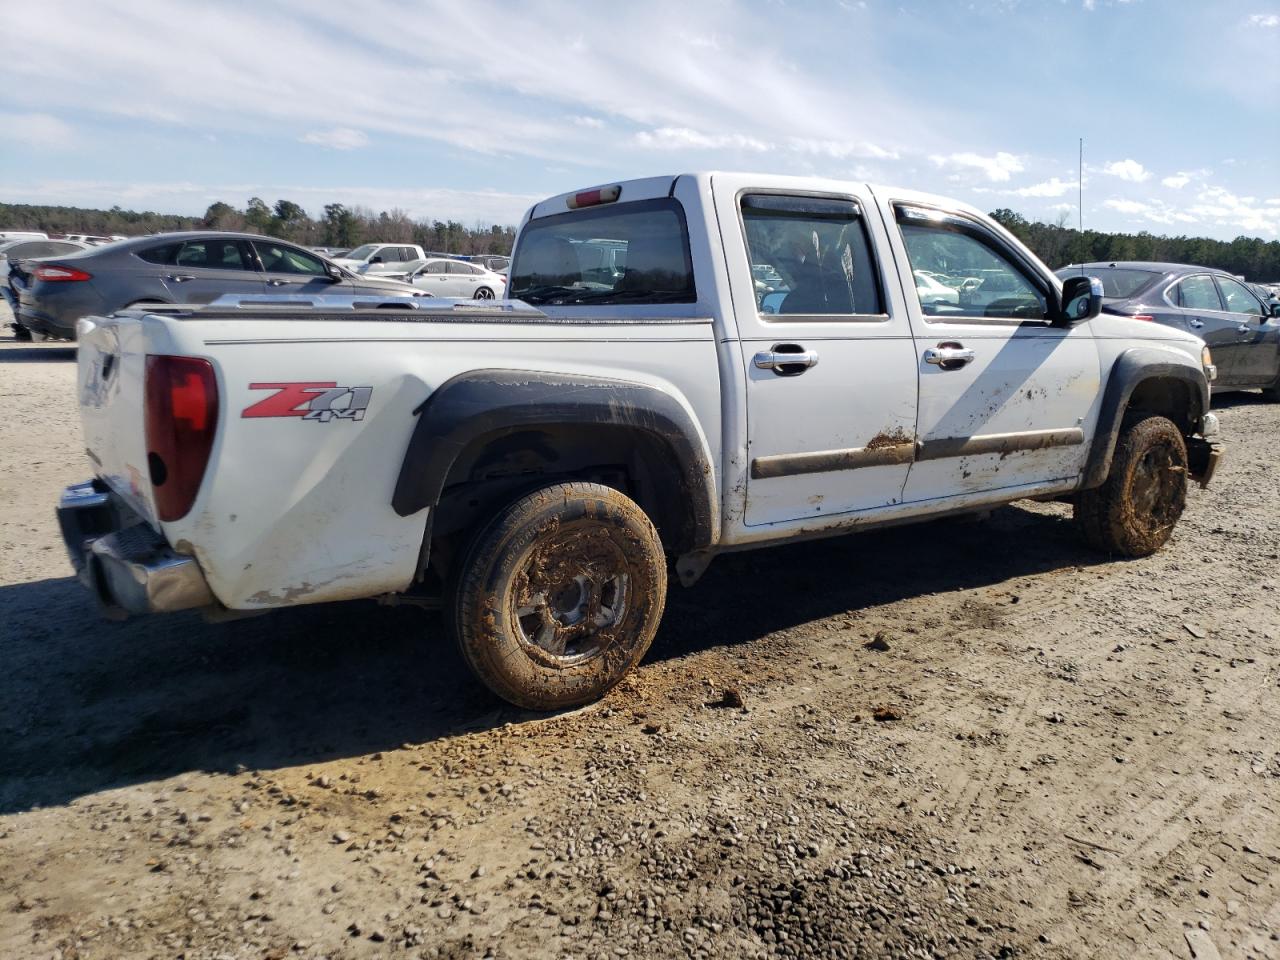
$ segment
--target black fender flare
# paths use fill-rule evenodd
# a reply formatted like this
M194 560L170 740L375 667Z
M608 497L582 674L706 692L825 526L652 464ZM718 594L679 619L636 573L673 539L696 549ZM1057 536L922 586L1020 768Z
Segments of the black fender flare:
M1179 362L1166 351L1150 348L1137 347L1126 350L1117 358L1109 372L1089 458L1080 489L1091 489L1104 483L1109 472L1125 414L1134 391L1145 382L1157 379L1173 379L1187 384L1197 406L1188 413L1187 421L1194 431L1199 431L1204 414L1209 410L1209 386L1203 370L1186 362Z
M391 501L397 515L406 516L437 505L454 461L472 444L503 430L544 426L607 425L644 432L663 443L674 454L685 489L678 494L688 498L694 547L700 549L716 543L718 511L714 472L695 423L683 406L671 395L647 384L572 374L493 369L463 373L443 383L414 411L418 418L408 444Z

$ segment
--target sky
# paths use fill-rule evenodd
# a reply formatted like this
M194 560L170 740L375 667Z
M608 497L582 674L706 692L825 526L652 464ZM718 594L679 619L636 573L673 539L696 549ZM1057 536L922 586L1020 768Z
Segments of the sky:
M316 215L330 201L475 223L515 223L530 204L547 195L633 177L714 169L810 175L904 186L953 196L989 211L1004 206L1037 220L1077 222L1078 142L1084 137L1083 220L1087 229L1280 239L1280 0L651 0L605 3L564 0L409 2L102 0L45 0L30 28L11 34L0 62L0 202L61 204L199 214L217 199L242 207L249 198L291 199Z

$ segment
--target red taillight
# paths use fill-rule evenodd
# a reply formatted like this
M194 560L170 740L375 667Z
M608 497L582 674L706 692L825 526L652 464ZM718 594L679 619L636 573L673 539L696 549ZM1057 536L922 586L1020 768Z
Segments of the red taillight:
M148 355L146 362L145 397L145 431L149 472L159 517L163 521L178 520L189 512L199 489L210 455L218 419L218 391L213 366L205 359L178 356Z
M1134 315L1130 315L1131 319L1150 322L1154 322L1154 315L1136 314Z
M575 209L607 203L615 202L619 199L621 188L619 184L594 190L579 192L567 199L567 205L569 209Z
M39 280L53 282L62 282L85 281L92 279L92 275L78 269L54 266L40 266L35 269L34 277Z

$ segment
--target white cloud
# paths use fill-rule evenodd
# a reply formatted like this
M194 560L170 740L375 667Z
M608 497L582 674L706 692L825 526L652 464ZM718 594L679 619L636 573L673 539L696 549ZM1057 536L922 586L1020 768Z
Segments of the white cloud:
M1076 181L1064 181L1056 176L1047 181L1029 186L1015 189L1013 193L1022 197L1033 197L1056 198L1076 189L1078 185Z
M368 136L360 130L346 127L336 127L331 129L311 131L300 138L300 142L328 147L337 150L350 150L367 146L369 142Z
M842 141L796 138L789 138L788 147L795 152L839 160L856 159L886 159L895 160L900 158L899 153L879 146L873 143L858 141Z
M1203 190L1198 194L1196 204L1188 208L1190 213L1219 225L1252 232L1275 234L1280 227L1280 210L1269 202L1259 203L1255 197L1240 197L1223 187L1215 186Z
M1148 180L1151 174L1139 163L1131 158L1106 164L1103 168L1103 173L1128 181L1138 183Z
M1247 19L1250 26L1265 28L1280 28L1280 15L1274 14L1254 14Z
M1166 226L1178 224L1190 224L1198 222L1196 217L1186 212L1159 201L1147 202L1121 198L1114 198L1104 201L1103 206L1123 214L1136 217L1143 221Z
M1163 186L1173 189L1180 189L1185 186L1190 182L1191 178L1188 174L1181 173L1163 178L1161 182Z
M682 150L686 149L709 150L736 149L751 152L769 152L775 148L772 143L740 134L708 134L684 127L662 127L657 129L637 132L634 137L635 144L646 148L661 150Z
M1017 156L1007 152L999 152L989 157L970 152L952 153L947 156L934 155L929 158L939 169L958 168L962 170L977 170L984 174L990 182L1008 182L1012 174L1024 171L1023 161Z
M580 115L570 116L571 122L578 126L593 129L602 129L605 125L604 121L599 118L592 116Z
M63 148L69 146L74 140L74 135L71 127L61 120L49 114L36 112L26 113L0 112L0 127L4 132L5 138L37 147L46 148Z

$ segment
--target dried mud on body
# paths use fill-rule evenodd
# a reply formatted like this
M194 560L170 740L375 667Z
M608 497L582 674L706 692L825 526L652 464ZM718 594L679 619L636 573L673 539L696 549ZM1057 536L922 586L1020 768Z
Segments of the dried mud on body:
M74 351L0 341L0 392L16 413L0 423L0 795L0 957L1127 957L1280 956L1280 753L1277 469L1273 453L1280 409L1248 394L1217 398L1228 452L1212 488L1195 492L1170 546L1148 560L1114 563L1083 548L1060 505L1015 505L980 523L939 523L721 558L694 589L671 588L666 619L643 666L598 706L547 718L503 707L467 677L433 617L365 603L309 608L217 626L183 615L113 624L98 620L63 557L51 510L59 489L88 475L74 405Z

